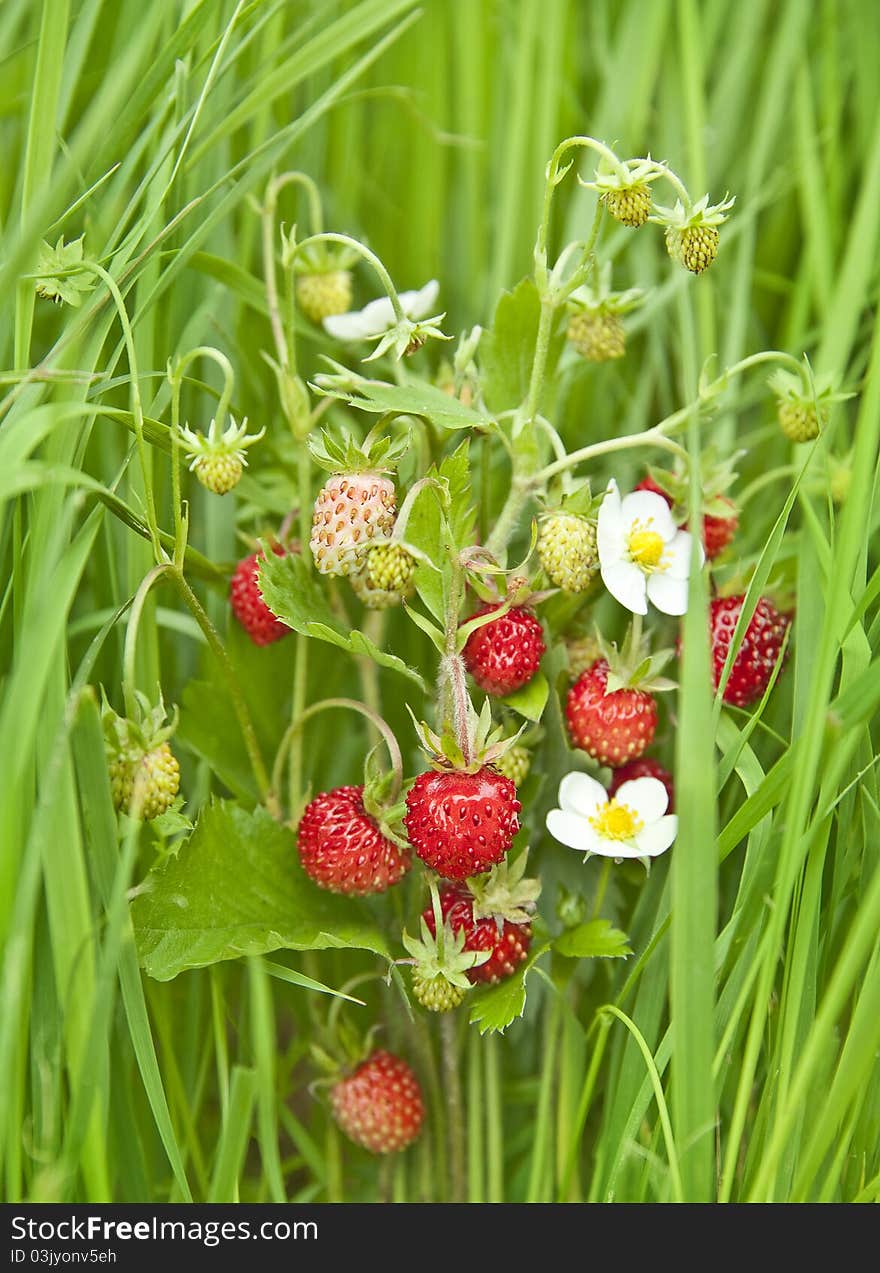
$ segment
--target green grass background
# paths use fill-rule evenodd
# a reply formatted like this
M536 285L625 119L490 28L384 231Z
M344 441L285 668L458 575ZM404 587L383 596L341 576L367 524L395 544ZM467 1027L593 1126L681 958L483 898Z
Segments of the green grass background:
M441 1196L427 1145L377 1179L373 1162L348 1153L307 1091L303 1056L321 999L259 962L225 964L162 984L141 978L127 916L126 891L150 855L131 835L118 850L96 715L83 685L119 686L124 628L118 614L151 564L132 438L131 371L115 310L102 283L77 312L35 300L30 271L40 239L79 235L117 283L130 317L145 415L167 418L166 359L200 343L218 344L237 367L237 411L279 430L273 377L259 354L269 345L255 204L274 169L301 167L321 184L331 226L366 237L403 288L439 277L450 332L490 320L497 292L529 272L546 161L560 137L581 131L669 161L695 194L738 195L716 267L698 283L670 270L656 236L609 238L622 285L657 286L631 330L630 355L621 366L568 375L557 388L557 421L568 446L643 428L691 398L705 359L714 371L760 348L784 349L857 391L815 448L793 451L778 432L762 376L752 377L709 427L723 450L743 449L741 566L795 587L798 615L793 657L764 712L713 714L695 668L686 669L675 748L683 825L671 866L651 872L630 925L637 958L601 970L579 995L533 976L527 1017L499 1038L469 1037L464 1055L471 1199L876 1199L880 1191L880 827L874 720L880 695L876 481L880 401L880 342L875 331L880 220L880 24L872 0L424 0L152 3L135 0L7 0L0 10L0 503L2 507L0 911L0 1158L6 1199L303 1199ZM194 677L212 677L196 627L167 594L156 594L138 646L138 680L177 702ZM216 563L239 554L233 506L193 492L193 546ZM324 727L313 742L314 781L323 786L357 771L357 740ZM584 237L593 197L570 181L561 197L556 236ZM204 740L190 738L183 764L191 808L209 791ZM337 987L359 964L342 954L288 965ZM238 648L272 732L272 688L284 655L260 669ZM826 457L854 454L846 502L828 498ZM338 659L316 655L315 684L346 689ZM208 410L204 386L189 384L183 402L191 426ZM162 526L169 526L166 461L154 453ZM225 626L224 589L207 587L209 611ZM305 340L305 370L316 370L315 347Z

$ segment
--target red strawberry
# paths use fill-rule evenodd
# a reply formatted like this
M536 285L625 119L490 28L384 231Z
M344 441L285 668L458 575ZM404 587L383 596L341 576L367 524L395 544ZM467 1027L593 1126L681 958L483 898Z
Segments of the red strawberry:
M523 607L513 607L498 619L488 623L471 633L463 650L463 657L468 670L482 690L490 694L500 696L512 693L530 681L536 672L545 649L542 627L532 611ZM471 618L487 614L499 608L499 604L486 604L479 608Z
M239 562L233 575L230 586L230 600L234 614L254 643L261 646L269 644L287 635L292 630L275 616L266 604L259 590L257 581L258 563L263 553L254 553ZM276 544L272 549L277 556L285 556L285 549Z
M465 934L464 952L491 951L489 960L468 970L466 974L473 985L479 982L494 983L512 974L516 967L526 958L531 941L532 932L530 923L516 924L504 920L500 931L494 918L488 917L475 920L473 908L473 898L469 890L460 884L441 889L440 896L442 917L448 920L455 934L463 930ZM432 935L437 931L433 909L429 907L422 914Z
M447 879L460 880L486 872L506 854L519 827L517 815L521 808L513 781L491 768L485 766L475 773L459 771L430 771L419 775L406 797L407 811L405 823L409 839L419 857L431 868Z
M360 895L384 892L403 877L411 864L411 854L383 834L377 823L363 808L363 786L345 786L317 796L307 805L298 827L298 848L303 868L318 885L333 892Z
M669 802L666 813L674 813L674 782L671 774L653 758L643 756L613 770L611 781L608 791L609 797L613 797L622 784L639 778L648 777L654 778L662 782L667 792Z
M400 1058L384 1050L375 1052L349 1076L340 1080L331 1090L330 1099L334 1116L342 1131L352 1140L374 1154L399 1153L418 1138L424 1117L424 1110L420 1086L412 1069Z
M703 544L707 559L714 560L731 542L738 528L739 522L736 506L726 496L719 496L720 500L732 510L727 516L703 514ZM669 493L664 491L649 474L636 486L636 490L646 490L660 495L672 509L675 500ZM686 520L681 524L681 528L687 530L688 524Z
M763 694L768 685L777 662L790 621L790 616L781 615L767 598L760 598L731 669L731 673L723 694L724 702L742 707L751 703ZM711 603L709 620L712 650L714 687L717 689L735 628L745 599L743 595L715 598Z
M619 766L640 756L653 739L657 723L657 707L654 698L644 690L626 687L607 693L608 663L600 658L580 676L569 691L566 712L572 742L604 765Z

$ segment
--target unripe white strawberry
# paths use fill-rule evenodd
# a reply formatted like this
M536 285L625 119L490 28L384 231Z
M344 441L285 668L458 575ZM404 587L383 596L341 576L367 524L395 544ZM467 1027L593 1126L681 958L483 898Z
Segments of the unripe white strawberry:
M598 571L599 567L595 526L585 518L565 513L555 513L542 521L539 531L537 546L538 555L544 570L553 585L571 593L584 592Z
M568 656L569 674L575 680L602 656L600 644L595 637L588 635L569 637L565 642Z
M581 356L587 361L601 362L623 357L625 352L625 335L624 328L619 316L612 312L592 312L584 311L571 317L567 331L567 339Z
M791 397L779 399L777 415L782 431L789 440L795 443L803 443L811 441L818 437L823 423L813 403Z
M333 475L318 494L314 508L310 546L318 570L325 575L352 575L359 570L369 549L375 544L390 537L396 512L395 489L391 479L378 473L358 472Z
M161 698L157 707L151 707L144 696L138 693L135 697L135 719L120 717L105 703L102 715L107 751L108 770L114 807L121 813L135 812L142 820L151 820L162 815L173 805L179 791L180 768L167 740L176 725L176 713L170 725L164 725L166 714Z
M532 754L528 748L514 744L501 754L493 763L495 768L508 778L518 787L525 781L531 768Z
M320 325L325 318L345 313L350 309L352 298L352 277L350 271L346 269L323 271L297 274L295 287L297 304L306 318L316 325Z
M371 547L367 552L363 567L350 577L352 588L364 604L373 609L384 609L401 603L412 591L416 560L402 544L394 542L384 542Z
M638 228L646 222L651 211L652 197L650 188L646 182L638 182L634 184L606 190L602 197L605 207L614 218L627 227Z
M665 235L667 250L671 257L690 271L697 274L701 273L713 263L717 255L719 240L719 231L715 225L700 224L681 228L673 227L667 228Z
M197 457L192 466L197 478L202 485L214 493L220 495L226 494L236 487L243 473L243 462L237 453L214 454L208 453Z

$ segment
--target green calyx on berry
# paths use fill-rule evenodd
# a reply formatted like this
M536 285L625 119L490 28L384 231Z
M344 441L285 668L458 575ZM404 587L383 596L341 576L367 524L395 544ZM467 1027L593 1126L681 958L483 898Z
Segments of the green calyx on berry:
M709 195L705 196L687 210L679 199L673 208L657 206L650 219L664 227L667 251L675 261L694 273L701 273L713 263L717 254L719 239L718 227L728 219L726 215L735 202L735 197L726 198L717 205L709 205Z
M669 691L676 687L676 682L660 675L673 656L674 651L670 648L650 653L650 636L646 633L639 633L636 625L631 625L622 646L618 651L616 644L607 642L597 633L597 640L601 654L608 665L606 693L610 694L621 689L637 689L649 693Z
M414 997L429 1011L440 1012L450 1011L461 1003L471 984L466 973L490 959L490 951L464 952L466 936L464 930L455 931L449 922L443 918L436 884L432 883L431 888L436 934L432 934L424 918L420 918L420 938L412 938L405 931L402 935L402 942L410 957L413 966L412 981Z
M601 270L596 288L583 285L573 291L567 303L570 316L566 337L580 356L589 361L601 362L621 357L625 354L625 333L620 316L643 304L644 294L641 289L630 289L618 293L611 289L611 268L608 262Z
M484 875L469 878L466 884L473 897L473 914L475 919L492 918L500 930L505 922L520 924L528 923L533 916L541 890L540 880L525 877L528 859L528 850L524 850L513 862L509 855Z
M834 391L831 376L818 376L814 381L808 375L801 377L781 369L769 378L768 383L777 400L777 411L780 427L787 438L794 443L802 443L814 440L826 425L832 404L849 399L853 394Z
M406 452L410 444L409 431L395 439L385 433L373 437L374 429L361 444L349 435L338 441L322 429L320 436L311 436L308 440L308 446L315 463L321 468L334 474L390 473L394 471L397 462Z
M44 240L40 245L35 275L35 291L40 297L51 300L58 305L66 303L73 307L80 307L83 295L94 288L94 280L82 268L84 252L84 236L65 245L63 234L57 241L54 248Z
M648 220L652 205L650 183L662 176L662 170L649 158L628 160L616 168L603 155L598 162L594 180L589 182L579 179L580 185L596 190L610 215L622 224L630 228L638 228Z
M467 695L466 712L467 756L462 748L460 738L452 722L445 722L440 734L415 716L407 704L420 743L433 769L475 774L488 765L498 767L497 761L513 748L528 725L526 720L516 734L505 737L504 726L493 724L490 701L487 697L478 716ZM448 674L445 665L451 660L445 659L441 663L441 678ZM460 664L460 656L451 656Z
M227 493L237 485L247 462L245 454L246 449L260 440L265 435L265 428L252 435L247 435L247 417L239 426L230 415L230 425L221 432L220 423L216 418L211 421L207 436L184 427L179 430L179 440L190 463L189 468L206 488L219 495Z

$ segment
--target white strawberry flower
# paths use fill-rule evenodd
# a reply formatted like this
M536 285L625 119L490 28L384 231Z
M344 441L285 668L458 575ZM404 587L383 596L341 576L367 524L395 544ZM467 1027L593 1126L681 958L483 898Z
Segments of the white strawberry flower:
M558 791L559 808L549 811L546 820L547 830L557 841L586 855L598 855L615 859L646 859L658 856L668 849L677 835L678 817L666 813L669 800L665 785L656 778L644 777L622 783L612 798L597 780L580 771L573 771L563 778Z
M601 575L607 589L618 602L634 613L646 615L648 600L659 610L670 615L683 615L687 608L692 536L677 527L664 497L649 491L635 491L621 498L616 482L612 478L599 511L597 527L597 545ZM701 562L704 555L700 546Z
M360 340L375 339L394 327L397 321L392 303L387 295L368 303L362 310L324 317L323 322L324 329L336 339L347 342ZM414 321L425 318L435 306L439 292L439 281L433 279L420 289L400 293L399 298L405 317Z

